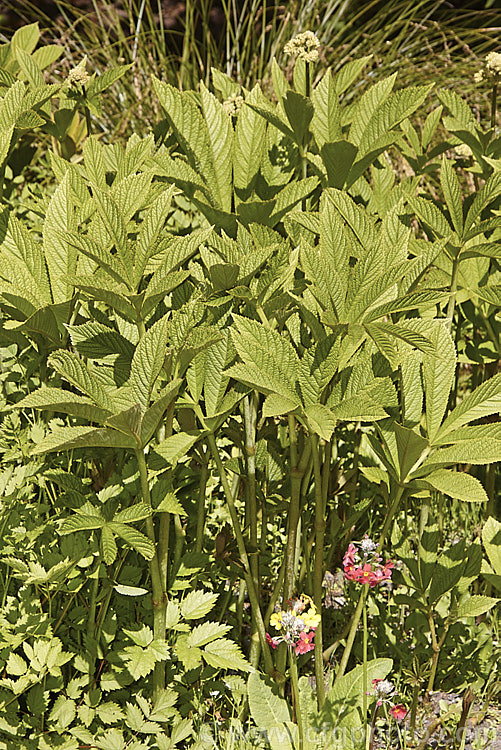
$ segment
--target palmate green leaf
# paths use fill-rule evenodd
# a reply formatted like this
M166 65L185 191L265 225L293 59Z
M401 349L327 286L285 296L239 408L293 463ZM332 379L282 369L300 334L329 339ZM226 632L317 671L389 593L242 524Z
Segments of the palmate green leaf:
M365 321L365 314L371 312L375 305L397 296L397 283L401 279L403 270L407 264L403 261L388 268L381 267L381 263L373 256L379 256L378 252L371 252L364 260L358 263L350 281L350 286L347 297L345 318L350 322L360 322ZM374 324L379 326L385 324Z
M137 347L132 362L130 380L135 398L141 405L144 413L148 408L154 384L162 368L166 354L167 340L167 321L165 317L158 321L144 334Z
M21 110L25 90L25 86L23 82L17 81L6 92L0 104L0 133L14 126Z
M269 225L273 227L293 208L299 204L304 199L309 196L318 185L318 177L307 177L307 178L289 183L275 195L275 204L269 220Z
M401 122L408 117L423 103L434 84L423 85L425 86L407 87L391 94L378 105L367 122L359 137L359 130L352 125L350 132L350 140L358 144L360 154L365 154L372 150L378 143L378 141ZM356 134L357 140L352 137L352 130Z
M188 158L191 167L201 174L212 195L212 187L216 182L211 155L207 126L201 113L189 92L181 92L172 86L153 77L154 88L160 102L172 124L175 135L184 152Z
M132 277L132 260L130 250L127 241L127 233L125 219L114 199L104 191L96 189L93 197L103 223L116 249L130 284Z
M131 361L134 351L134 347L132 343L120 333L104 324L93 321L89 321L80 325L71 325L65 326L69 333L72 345L81 356L90 359L103 359L107 357L111 354L118 354L127 360Z
M399 475L401 480L404 481L412 468L429 447L428 441L413 430L402 426L395 422L394 427L397 450L399 465Z
M455 444L465 441L479 440L483 441L488 438L492 438L497 441L501 439L501 422L495 422L486 424L467 426L454 430L445 434L443 438L434 440L434 445Z
M111 280L101 280L97 277L91 276L78 276L74 278L74 286L79 289L91 299L103 302L111 308L117 311L127 320L133 322L137 322L138 316L136 310L124 294L127 290L125 286L111 283Z
M438 238L446 237L450 235L453 231L446 218L434 202L417 196L408 196L408 200L411 207L420 219L434 231Z
M92 185L102 189L106 189L106 170L103 152L103 146L95 136L86 138L83 145L83 150L85 169L87 177Z
M197 430L187 432L178 432L168 437L155 447L152 456L152 460L156 466L158 462L158 456L162 459L161 463L175 466L180 460L186 456L191 448L200 438L203 433Z
M389 96L396 80L397 74L393 73L390 77L386 78L367 89L364 93L358 100L352 111L352 122L349 134L349 140L353 143L358 146L371 119L374 114L380 106Z
M468 232L473 226L476 219L480 218L482 211L494 201L501 193L501 171L491 175L479 191L475 195L475 197L468 211L465 221L465 232ZM471 236L471 230L468 235Z
M145 447L153 435L163 415L171 403L175 398L182 383L182 379L175 379L168 384L160 393L157 399L145 412L142 420L141 429L141 447Z
M245 672L251 672L253 669L244 657L238 645L232 641L225 638L220 638L207 644L202 653L204 660L211 666L217 669L230 669Z
M477 617L487 612L501 602L501 599L479 595L472 595L458 605L457 618L460 619L467 617Z
M218 598L218 594L211 593L200 590L195 590L188 593L180 604L181 614L187 620L199 619L205 616L213 609Z
M313 106L309 98L289 89L283 98L282 103L283 107L295 136L296 143L301 144L308 129L314 113Z
M478 126L476 118L469 106L455 91L447 89L442 89L437 92L438 97L445 107L449 110L459 126L467 130L475 132Z
M89 370L84 361L74 354L63 350L59 350L53 353L49 359L49 365L60 374L63 378L76 387L90 398L99 406L105 409L110 410L112 400L109 393L99 381Z
M438 469L428 474L422 481L433 488L449 496L465 502L488 502L488 497L484 488L478 479L462 472L457 472L446 469Z
M272 393L265 397L262 409L262 414L263 418L278 416L289 413L298 407L298 403L276 393Z
M482 542L488 557L490 565L496 575L501 576L501 522L491 516L490 516L485 523L482 530Z
M368 249L372 247L376 244L376 235L374 227L367 213L345 192L336 189L332 189L328 191L327 197L333 204L341 216L351 228L363 247Z
M338 274L336 259L322 246L315 248L303 241L300 246L301 258L301 264L307 279L312 282L311 291L324 310L328 310L333 313L337 319L343 319L345 309L346 277Z
M462 401L448 416L435 437L438 442L442 441L451 432L474 420L499 412L501 408L501 374L497 374L479 386Z
M277 691L271 688L269 681L254 672L249 675L247 686L250 713L257 726L266 729L290 721L290 715L288 706L285 700L277 695Z
M104 247L90 237L74 232L58 233L61 241L65 240L71 247L87 256L97 263L100 268L110 275L113 280L118 283L128 283L128 274L124 266L119 257L111 253L109 248Z
M0 166L2 166L9 154L12 137L14 131L14 127L13 125L8 128L0 132Z
M422 470L424 471L427 466L432 465L470 464L475 465L482 465L501 461L501 439L485 438L483 439L465 440L455 445L437 450L423 463ZM420 468L419 473L423 473Z
M200 88L202 110L207 128L208 138L214 173L216 179L212 190L217 196L217 206L226 211L231 212L232 194L232 170L233 148L233 130L231 118L224 110L219 101L209 92L202 82Z
M451 162L443 155L440 179L442 188L453 225L459 237L461 237L463 230L463 211L461 197L461 192L458 178L452 167Z
M69 299L73 296L73 286L69 279L76 274L77 260L77 250L64 239L64 233L73 231L75 224L69 172L67 172L62 181L55 191L51 199L47 210L43 227L43 251L49 275L53 301L59 303Z
M135 247L134 262L134 287L137 289L147 266L149 260L156 250L157 241L164 226L166 219L171 208L172 198L175 193L175 188L172 184L169 188L160 194L148 210L143 218Z
M304 413L307 419L310 431L318 435L327 442L330 441L336 425L336 419L332 412L327 406L320 404L311 404L304 409Z
M228 385L229 379L225 372L228 356L230 349L230 338L227 331L223 338L209 346L206 351L205 362L204 385L204 392L205 412L207 416L212 416L218 413Z
M360 74L367 63L373 58L372 54L364 57L351 61L342 66L339 71L338 70L334 76L334 84L336 93L339 95L343 93L347 90Z
M116 542L112 530L106 525L104 525L101 530L100 541L100 548L103 559L106 565L110 565L115 561L118 551Z
M388 337L394 337L402 340L423 352L433 355L437 355L436 349L434 343L427 337L409 327L400 324L378 323L371 323L365 325L366 330L376 342L376 336L380 335Z
M255 321L235 315L235 329L231 331L233 343L239 355L246 365L255 366L266 376L283 383L285 387L277 392L287 397L291 394L294 401L295 387L299 362L296 352L288 340L275 331Z
M91 399L75 394L70 391L52 387L43 386L43 387L33 392L20 401L15 404L13 408L22 409L34 408L39 409L47 409L52 411L65 413L94 422L104 423L111 414L111 411L98 407Z
M405 358L400 367L401 381L401 397L403 424L406 427L414 427L421 422L423 408L423 388L421 370L421 359L418 355Z
M84 530L89 530L102 529L105 524L105 521L103 517L94 515L87 515L78 513L64 520L59 529L59 535L65 535Z
M428 328L428 338L435 344L436 354L423 354L423 375L426 409L425 408L426 429L429 439L433 442L439 429L447 407L450 391L454 381L456 369L456 352L454 343L450 334L445 325L438 324Z
M332 413L336 420L343 421L352 421L371 422L387 418L388 414L382 406L369 396L363 394L344 399L340 404L331 404L328 402Z
M135 449L137 444L132 436L128 436L115 430L104 428L74 427L61 427L55 429L39 442L32 451L32 455L39 455L50 452L55 452L80 448L105 447Z
M50 304L52 299L49 280L44 258L39 245L24 224L11 213L9 217L8 231L15 247L16 261L18 257L32 281L33 292L42 306ZM10 276L9 269L12 263L11 256L11 248L4 245L3 258L6 262L5 277L14 283L15 277Z
M44 80L41 71L33 57L21 48L16 48L15 53L16 59L22 72L32 88L37 88L44 86Z
M117 66L94 78L88 86L87 89L87 95L91 98L103 92L128 72L132 66L132 64Z
M393 313L417 309L427 309L443 302L448 298L448 295L439 291L429 290L431 291L414 292L372 309L363 318L364 322L371 322Z
M235 130L233 161L233 176L235 188L244 200L249 197L262 160L265 146L266 121L249 106L243 106L239 112ZM245 102L250 105L255 104L262 100L262 93L257 84L247 96Z
M294 141L295 136L286 119L280 111L278 107L273 107L271 103L266 100L261 100L260 106L247 101L247 105L262 117L266 121L272 125L289 138Z
M342 139L331 142L327 142L322 145L321 150L321 157L327 173L327 182L328 186L338 189L342 189L346 182L351 169L357 155L357 147L348 141Z
M191 647L202 647L226 634L231 628L231 626L213 622L206 622L193 628L187 639L187 644Z
M141 407L139 403L137 403L124 409L118 413L111 416L106 420L106 426L117 430L127 435L132 435L137 442L139 448L140 446L141 414Z
M315 138L318 148L321 149L324 144L336 141L341 138L341 111L338 98L339 94L336 88L330 68L325 73L320 81L312 92L312 100L314 108L314 113L311 125L311 129Z
M127 543L147 560L151 560L155 553L155 547L152 541L139 531L123 523L113 521L108 524L108 528Z

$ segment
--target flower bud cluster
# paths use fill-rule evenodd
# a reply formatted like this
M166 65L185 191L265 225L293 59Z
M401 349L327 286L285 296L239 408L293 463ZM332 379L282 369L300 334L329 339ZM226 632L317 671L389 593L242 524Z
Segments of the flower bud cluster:
M225 112L231 116L235 116L238 114L244 103L244 98L240 95L236 94L232 94L221 104Z
M484 67L479 71L474 74L474 82L479 83L485 80L490 80L496 83L501 82L501 53L491 52L486 55Z
M318 49L320 45L320 42L314 33L310 31L305 31L294 37L285 44L284 49L285 54L303 59L307 62L314 62L318 59L319 55Z
M350 581L354 581L358 583L367 584L372 588L383 582L391 579L391 575L394 565L389 559L386 563L382 564L382 557L377 551L379 545L371 540L366 534L364 538L359 544L350 543L348 549L343 558L343 567L345 578Z
M70 71L66 79L66 85L71 86L76 84L85 85L90 81L91 77L87 72L86 68L87 62L87 56L83 56L85 57L72 69Z
M270 625L280 632L279 636L272 637L266 633L267 642L275 649L280 643L285 642L297 655L307 653L315 648L313 641L316 629L322 618L317 614L315 606L309 597L305 595L298 597L287 602L288 609L276 611L270 618Z
M407 710L403 704L392 704L390 698L395 695L395 686L391 681L382 679L373 679L372 683L375 695L377 700L376 704L378 707L386 703L391 703L390 711L393 718L398 721L403 720L407 714Z

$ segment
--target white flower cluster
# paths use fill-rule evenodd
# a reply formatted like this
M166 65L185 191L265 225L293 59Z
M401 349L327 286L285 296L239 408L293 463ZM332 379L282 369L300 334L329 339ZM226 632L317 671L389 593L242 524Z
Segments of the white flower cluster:
M473 153L471 147L464 143L454 146L454 150L456 157L463 158L471 157Z
M497 83L497 82L501 81L501 53L491 52L486 55L484 67L481 70L474 74L474 82L479 83L486 79L490 79Z
M292 38L284 47L284 53L296 57L303 59L307 62L315 62L319 56L318 48L319 50L320 42L314 33L310 31L305 31Z
M233 94L221 104L225 112L231 116L237 115L244 103L244 99L241 95Z
M87 60L87 56L84 56L80 63L70 71L68 75L66 80L66 84L70 86L77 84L84 85L89 82L91 76L87 73L86 68Z

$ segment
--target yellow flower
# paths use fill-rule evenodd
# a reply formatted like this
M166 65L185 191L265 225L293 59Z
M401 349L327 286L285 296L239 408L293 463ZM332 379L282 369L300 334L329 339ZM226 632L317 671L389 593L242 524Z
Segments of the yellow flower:
M315 608L312 606L309 610L302 615L302 619L307 627L311 628L315 628L320 624L321 616L317 614Z
M273 613L270 618L270 625L271 625L276 629L281 629L283 612L279 612L277 613Z

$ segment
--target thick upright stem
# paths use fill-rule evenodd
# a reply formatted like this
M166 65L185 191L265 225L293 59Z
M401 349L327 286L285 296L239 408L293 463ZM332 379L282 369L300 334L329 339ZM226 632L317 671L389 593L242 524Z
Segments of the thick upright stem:
M241 528L228 479L218 451L214 435L213 433L209 433L208 440L211 451L218 470L231 518L239 553L244 569L244 574L252 610L253 617L255 621L259 635L265 663L265 670L271 675L274 670L273 663L268 644L266 641L266 633L263 619L259 604L259 600L252 577L250 565Z
M318 440L317 436L312 433L310 438L313 460L315 495L315 552L313 586L314 603L319 614L322 615L323 574L325 521L325 514L322 490L322 476ZM317 700L319 711L323 706L325 699L325 690L323 664L322 619L320 621L315 634L315 671L317 694Z
M363 714L364 734L365 742L367 750L370 742L370 738L367 725L367 717L368 703L367 699L368 685L367 655L368 647L368 634L367 611L367 606L368 584L365 584L362 596L363 600Z
M290 673L295 717L298 728L299 736L299 747L303 749L305 739L303 722L303 718L301 712L298 674L296 656L290 647L289 649Z
M197 521L195 547L195 551L200 554L203 550L203 543L205 520L205 499L208 475L208 467L206 459L202 464L200 472L199 493L197 511Z
M291 476L291 494L289 507L288 520L287 541L285 554L286 564L284 590L283 594L285 602L291 598L294 591L296 563L295 565L297 530L300 512L301 484L309 459L310 445L306 445L298 465L296 421L293 415L289 415L288 419L289 429Z
M254 397L246 396L243 403L245 431L245 447L247 471L247 504L249 531L249 540L252 551L250 559L251 572L255 589L259 598L260 592L259 561L257 552L258 544L258 513L256 491L256 464L255 460L256 448L256 402ZM260 653L260 644L254 622L251 634L251 645L249 653L249 660L252 666L257 667Z
M460 259L459 251L457 257L453 259L452 267L452 271L450 289L450 293L447 311L447 324L449 331L451 331L454 314L456 298L458 274Z
M153 518L151 514L146 520L146 527L147 535L154 547L154 554L149 564L152 587L153 613L153 622L154 638L165 641L165 613L167 597L162 581L157 553L157 546ZM137 449L136 454L140 477L142 497L145 503L151 507L151 498L149 489L148 476L145 456L143 450ZM153 680L154 694L159 692L165 688L165 663L156 663Z
M491 116L490 127L495 129L496 124L497 102L497 85L496 82L493 86L491 98Z

